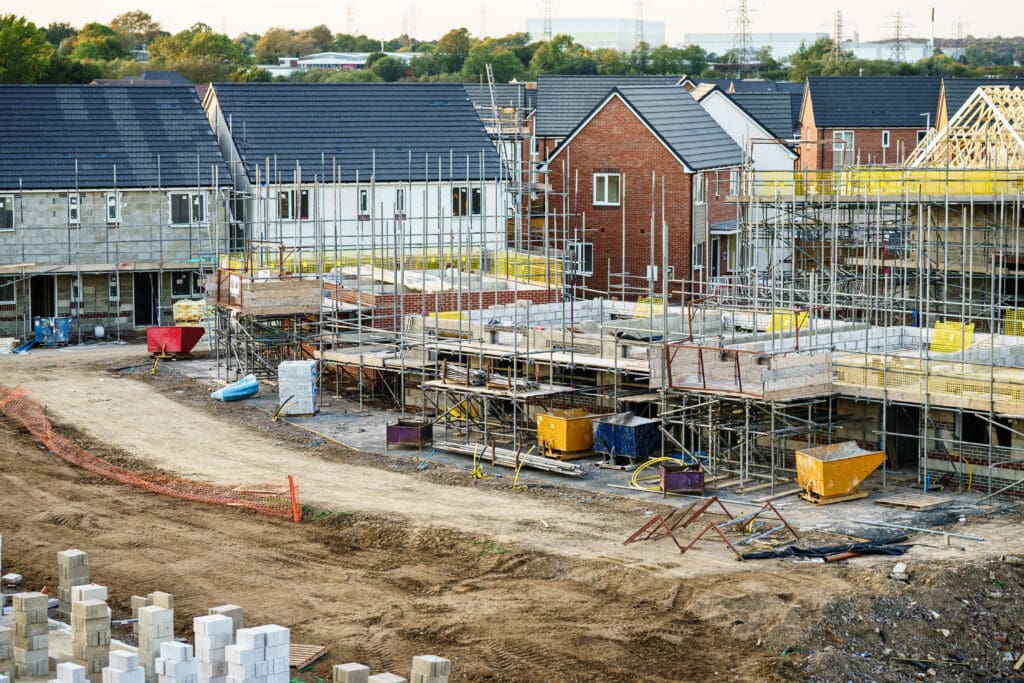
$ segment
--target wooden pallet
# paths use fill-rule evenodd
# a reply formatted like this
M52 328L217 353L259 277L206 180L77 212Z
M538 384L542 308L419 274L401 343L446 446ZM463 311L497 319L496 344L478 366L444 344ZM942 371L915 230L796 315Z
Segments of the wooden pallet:
M847 494L832 496L820 496L812 492L805 492L800 495L801 498L817 505L824 505L861 499L868 496L868 492L862 490L858 490Z
M327 646L296 644L290 644L289 657L289 667L301 670L312 664L326 655L328 650Z
M930 494L903 493L881 498L874 501L875 504L894 508L900 508L918 511L922 511L936 508L949 503L950 499Z
M576 451L563 451L555 449L546 449L541 455L557 460L566 461L599 455L597 452L591 449Z

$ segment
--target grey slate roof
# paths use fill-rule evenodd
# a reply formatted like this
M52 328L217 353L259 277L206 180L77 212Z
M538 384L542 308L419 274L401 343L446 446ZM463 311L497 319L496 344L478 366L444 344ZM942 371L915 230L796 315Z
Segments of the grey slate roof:
M193 86L140 87L48 85L0 85L0 100L3 104L0 122L0 188L49 189L66 190L76 188L87 189L134 188L211 186L214 166L218 169L218 182L228 184L229 172Z
M742 151L728 135L684 88L673 86L623 86L613 89L609 95L618 94L632 107L651 130L692 170L697 171L714 168L738 165L742 164ZM566 140L559 145L559 150L570 141ZM603 99L595 110L605 104Z
M540 75L537 82L537 105L535 117L535 133L538 137L563 138L570 134L583 119L617 86L637 85L658 86L674 86L681 77L669 76L579 76Z
M167 82L173 85L192 85L191 81L179 72L171 70L155 70L151 71L146 71L141 74L140 79L146 81L156 81Z
M448 180L498 178L500 163L497 152L461 83L417 83L395 84L371 83L219 83L212 86L225 118L233 124L233 140L250 178L254 182L256 165L264 169L269 158L274 181L292 182L296 163L301 167L303 181L312 182L315 176L330 181L333 177L332 167L337 166L343 182L370 178L373 173L379 182L432 179Z
M951 118L967 100L972 93L980 86L1010 85L1024 88L1024 79L999 78L993 79L971 79L943 78L943 85L945 93L946 117Z
M794 131L792 108L792 97L789 93L769 92L762 93L734 93L727 96L773 135L780 138L788 139L792 138Z
M500 107L505 106L522 107L522 119L534 110L536 105L536 88L526 88L524 83L495 84L496 105ZM490 109L491 105L490 91L488 86L483 84L464 84L465 91L476 107Z
M809 77L808 82L815 123L818 128L926 128L926 117L920 114L927 112L932 114L936 111L942 77L934 76L879 76L875 77Z

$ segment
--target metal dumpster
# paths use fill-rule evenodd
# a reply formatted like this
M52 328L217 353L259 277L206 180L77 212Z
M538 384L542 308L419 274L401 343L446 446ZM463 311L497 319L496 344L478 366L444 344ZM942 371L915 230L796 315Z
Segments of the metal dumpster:
M149 353L158 353L164 355L173 354L177 356L182 356L188 354L200 340L204 333L204 328L191 326L158 326L147 328L147 348Z
M433 421L426 421L399 420L395 423L386 426L386 448L390 449L391 445L406 446L415 446L422 449L424 445L433 444L432 433Z
M631 411L595 420L593 424L594 438L594 451L615 456L638 458L650 457L660 452L661 446L660 423L656 420L636 417Z
M863 450L856 442L850 441L830 445L800 450L795 452L798 484L805 490L804 498L820 504L867 497L867 492L857 489L861 482L886 460L885 452Z
M593 445L593 432L592 419L587 409L572 409L570 410L553 410L549 413L537 415L537 423L538 439L541 445L547 449L565 452L583 451L590 450Z
M659 465L661 489L663 493L673 492L680 493L694 493L704 495L704 472L699 470L699 465L686 465L682 463L672 463L666 462Z
M34 340L44 346L57 346L69 344L71 338L73 318L69 317L37 317L33 319Z

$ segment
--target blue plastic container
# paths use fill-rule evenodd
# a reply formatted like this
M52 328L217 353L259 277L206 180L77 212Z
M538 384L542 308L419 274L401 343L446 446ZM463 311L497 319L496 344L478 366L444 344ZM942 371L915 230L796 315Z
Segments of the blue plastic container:
M33 319L34 337L36 342L46 346L55 346L69 343L72 331L73 317L37 317Z
M211 398L223 401L234 401L250 397L256 395L259 389L259 383L257 378L253 375L247 375L242 379L221 389L211 393Z
M594 420L594 448L597 452L633 458L646 458L660 453L661 445L660 423L656 420L636 417L631 412Z

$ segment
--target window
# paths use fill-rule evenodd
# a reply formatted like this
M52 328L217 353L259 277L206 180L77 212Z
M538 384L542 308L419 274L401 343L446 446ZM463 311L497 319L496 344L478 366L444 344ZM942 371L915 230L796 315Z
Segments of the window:
M927 130L918 130L916 136L916 141L919 145L926 136L928 132Z
M278 197L279 213L279 218L285 220L294 220L298 218L305 219L309 219L309 195L308 190L303 190L299 191L299 203L296 202L296 190L285 190L280 192Z
M571 274L584 275L591 275L593 271L594 248L592 242L571 242L567 244L566 257L567 265Z
M452 214L456 216L481 215L481 192L480 188L473 188L462 186L453 187L452 210Z
M396 189L395 210L396 215L403 216L405 215L406 208L405 203L405 190L401 188Z
M81 218L80 195L77 193L68 193L68 221L69 225L81 225Z
M594 173L594 205L609 205L616 206L620 204L620 175L608 173Z
M883 130L881 134L881 148L890 148L890 130Z
M107 224L119 224L121 221L121 209L122 197L120 192L111 192L105 194L106 220Z
M14 230L14 195L0 195L0 230Z
M16 285L17 279L14 277L0 277L0 304L16 304Z
M740 174L739 169L732 169L730 172L730 187L729 194L733 196L738 196L740 192Z
M203 294L204 288L201 276L197 271L172 271L171 275L172 285L171 292L172 298L184 298L200 296Z
M531 157L538 157L538 138L535 136L531 136L529 144L529 153Z
M705 203L705 179L703 173L695 173L693 176L693 203L696 205L701 205Z
M697 271L703 269L704 261L704 244L699 244L694 246L693 251L692 265L692 270Z
M169 197L170 205L170 225L200 225L207 223L206 206L206 195L201 193L171 193Z
M115 274L108 275L108 301L113 302L120 302L120 294L119 277Z
M369 216L369 208L368 189L360 189L358 193L358 214L361 216Z
M854 158L854 131L833 131L833 165L837 166L852 165Z

